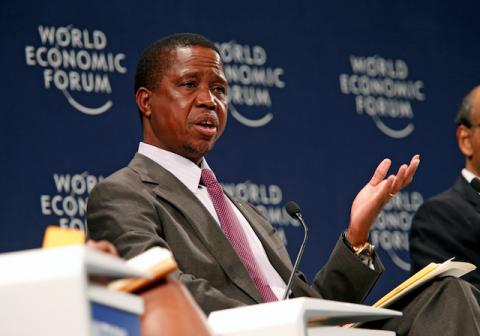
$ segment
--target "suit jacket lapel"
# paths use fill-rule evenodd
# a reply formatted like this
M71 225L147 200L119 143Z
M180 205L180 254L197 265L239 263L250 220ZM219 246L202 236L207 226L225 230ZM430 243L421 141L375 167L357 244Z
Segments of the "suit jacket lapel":
M233 248L214 219L197 198L190 190L173 175L161 166L144 156L137 153L129 166L140 174L142 180L146 183L153 183L158 184L153 190L157 196L176 207L185 217L212 256L216 259L230 279L257 302L262 302L261 297L253 281Z

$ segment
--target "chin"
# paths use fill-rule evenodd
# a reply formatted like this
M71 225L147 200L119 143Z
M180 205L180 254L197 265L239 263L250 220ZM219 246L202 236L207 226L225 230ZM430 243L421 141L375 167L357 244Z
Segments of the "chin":
M208 153L213 147L214 143L211 143L207 144L195 145L191 144L185 147L184 150L185 155L184 156L191 160L191 161L196 162L200 161L202 157Z

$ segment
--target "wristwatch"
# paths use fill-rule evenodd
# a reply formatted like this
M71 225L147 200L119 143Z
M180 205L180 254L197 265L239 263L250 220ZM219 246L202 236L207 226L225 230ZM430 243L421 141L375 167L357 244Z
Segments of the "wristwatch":
M343 240L347 247L358 257L363 261L370 262L373 256L374 250L374 245L372 245L369 241L365 242L362 246L356 247L352 245L351 244L347 238L347 234L345 230L342 234L342 236Z

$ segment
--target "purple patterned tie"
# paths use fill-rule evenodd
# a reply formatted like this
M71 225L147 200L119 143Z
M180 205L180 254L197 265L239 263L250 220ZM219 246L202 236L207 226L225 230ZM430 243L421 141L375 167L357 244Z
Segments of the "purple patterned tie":
M237 253L257 287L265 303L278 300L268 284L255 259L249 245L245 234L238 219L228 201L224 193L222 188L211 171L207 169L202 169L201 178L201 183L206 187L215 209L220 221L223 232Z

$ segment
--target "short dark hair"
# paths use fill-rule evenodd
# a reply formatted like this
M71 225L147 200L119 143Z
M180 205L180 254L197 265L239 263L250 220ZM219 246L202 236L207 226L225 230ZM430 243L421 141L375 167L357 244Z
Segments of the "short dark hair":
M473 125L472 124L471 117L473 108L472 105L472 92L471 92L465 96L462 101L455 119L455 124L458 126L463 125L469 128Z
M134 88L135 94L140 87L144 87L150 90L155 89L157 85L162 79L165 72L172 63L171 51L180 47L199 46L211 49L218 53L220 55L219 51L213 42L201 35L192 33L179 33L177 34L170 35L155 42L144 50L137 64L136 70Z

